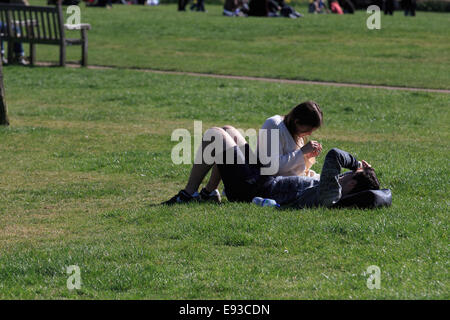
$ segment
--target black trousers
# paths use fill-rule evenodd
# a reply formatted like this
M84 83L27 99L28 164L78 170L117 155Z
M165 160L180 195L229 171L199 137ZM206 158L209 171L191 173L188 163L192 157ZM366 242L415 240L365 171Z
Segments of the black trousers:
M204 0L197 0L196 3L193 3L190 8L190 10L202 11L203 12L205 11L204 4Z
M204 0L197 0L197 11L203 11L204 13L205 9L204 4Z
M187 10L185 8L189 1L190 0L178 0L178 11L183 11Z
M386 14L393 15L394 9L394 0L385 0L384 5L384 14Z
M403 3L405 12L404 10L404 12L405 16L412 15L410 16L415 16L416 4L416 0L404 0Z

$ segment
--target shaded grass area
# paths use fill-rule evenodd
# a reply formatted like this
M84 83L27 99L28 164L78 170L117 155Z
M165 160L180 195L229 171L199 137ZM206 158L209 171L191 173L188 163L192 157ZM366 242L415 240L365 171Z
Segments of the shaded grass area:
M448 202L449 96L444 94L277 84L142 73L129 71L7 67L5 71L7 97L12 126L0 129L0 298L240 298L298 299L303 298L430 298L448 299ZM319 209L281 212L248 204L191 205L166 208L154 205L169 198L182 187L189 172L189 165L175 166L170 159L170 152L175 143L169 140L174 128L193 129L193 120L202 120L204 126L231 124L244 129L257 128L272 114L283 114L298 102L307 99L317 100L325 113L325 126L312 137L321 141L326 149L340 147L368 160L376 169L383 186L394 190L393 207L376 211ZM82 276L82 289L71 293L66 287L66 265L80 265ZM365 270L371 265L378 265L382 272L381 290L367 290ZM315 168L319 171L324 157L320 157Z
M366 26L367 13L359 11L354 15L320 15L306 14L302 19L236 18L222 17L222 6L208 5L208 13L186 12L176 12L176 5L164 5L153 7L117 5L112 9L81 7L81 21L91 23L92 29L89 33L89 64L224 74L307 80L314 80L449 89L450 39L446 26L450 23L448 14L440 13L419 12L415 18L407 18L400 14L381 17L381 30L368 30ZM54 46L37 45L37 60L58 62L58 49ZM80 47L68 48L68 58L76 61L80 59ZM306 13L306 7L298 7L302 12ZM68 36L78 36L78 33L70 32ZM42 1L31 2L43 5Z

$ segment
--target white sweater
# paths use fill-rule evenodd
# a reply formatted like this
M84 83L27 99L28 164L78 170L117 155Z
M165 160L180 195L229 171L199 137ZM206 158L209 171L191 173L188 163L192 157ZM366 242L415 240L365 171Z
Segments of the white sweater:
M271 150L270 130L277 129L279 130L279 168L278 173L274 174L277 176L287 176L304 175L306 167L303 153L300 148L303 146L303 139L301 139L297 145L283 121L284 117L276 114L275 116L268 118L263 125L261 129L267 129L267 144L263 144L258 141L258 146L259 152L266 152L263 154L268 154L266 150Z

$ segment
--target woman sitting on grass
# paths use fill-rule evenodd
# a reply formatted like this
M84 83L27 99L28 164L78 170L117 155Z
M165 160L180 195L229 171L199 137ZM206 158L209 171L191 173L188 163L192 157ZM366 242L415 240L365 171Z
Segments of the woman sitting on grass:
M186 187L169 200L162 204L168 204L183 203L193 201L206 201L221 202L220 193L217 189L221 180L228 180L232 185L241 184L242 177L253 176L248 171L259 171L261 167L260 158L255 163L243 167L237 160L244 161L256 157L246 140L236 128L228 125L221 128L212 128L206 131L203 140L202 145L198 151ZM306 101L296 106L285 116L276 115L267 119L261 129L266 130L266 139L258 141L258 154L270 155L269 150L278 150L278 156L275 160L277 170L272 174L276 176L302 176L317 177L314 171L310 170L315 158L322 150L321 144L316 141L311 141L305 144L306 137L321 126L323 121L323 114L318 104L312 101ZM244 155L244 159L236 159L231 166L239 172L244 171L234 176L222 177L216 162L212 161L208 164L203 160L203 153L207 145L211 144L210 140L213 136L229 149L237 146ZM227 199L239 201L246 201L249 199L240 199L238 188L234 188L234 194L227 192ZM198 195L198 189L204 178L212 167L212 173L207 184ZM277 132L278 140L272 141L272 130ZM263 165L271 168L272 161Z
M315 158L321 152L322 148L321 144L316 141L312 141L305 143L309 136L323 124L323 114L318 104L313 101L306 101L296 106L285 116L276 115L267 119L261 129L267 129L267 140L263 144L259 140L258 147L260 150L260 154L268 154L268 150L271 150L271 130L278 130L279 134L279 140L277 141L279 146L279 169L276 176L286 176L305 175L313 177L316 173L310 169L315 162Z

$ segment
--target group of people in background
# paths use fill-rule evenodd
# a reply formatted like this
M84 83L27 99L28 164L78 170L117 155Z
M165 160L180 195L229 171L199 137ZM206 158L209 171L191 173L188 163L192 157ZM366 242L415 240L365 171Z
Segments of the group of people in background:
M290 6L283 0L225 0L223 15L231 17L234 16L247 16L270 17L277 17L298 18L303 16L303 15ZM323 0L310 0L309 7L309 13L333 13L337 14L354 13L355 7L351 1L352 0L328 0L328 7Z
M249 0L225 0L223 15L231 17L234 16L257 16L278 17L297 18L303 16L298 12L296 11L283 0Z
M107 9L111 9L112 7L113 2L118 3L125 5L144 5L155 6L159 5L160 1L161 0L84 0L82 1L86 2L86 6L93 7L106 7ZM79 2L79 0L66 0L64 1L71 2ZM67 5L71 5L68 2Z
M224 0L223 16L232 17L245 17L249 16L264 17L277 17L298 18L304 16L287 4L285 0ZM309 0L308 12L314 14L325 14L329 13L336 14L353 14L357 8L351 0ZM397 0L378 0L373 3L379 6L387 14L392 15L396 7ZM401 0L403 9L404 7L405 16L410 15L415 17L416 4L416 0ZM190 9L194 11L205 11L204 0L193 0ZM186 7L191 0L178 0L178 11L186 11Z
M193 11L205 12L204 1L205 0L193 0L191 6L190 5L190 10ZM178 0L178 11L186 11L186 7L190 1L191 0Z
M326 5L324 0L309 0L309 13L314 13L318 14L322 13L347 14L347 13L352 14L355 12L356 7L351 0L327 0L328 5ZM385 15L393 15L394 10L397 8L399 1L393 0L378 0L371 3L379 6L383 10ZM416 6L416 0L401 0L401 5L405 11L404 12L405 16L415 16Z
M297 18L303 15L296 11L295 9L287 4L285 0L224 0L224 4L223 15L231 17L236 16L244 17L249 16L280 17ZM325 14L329 13L338 14L354 14L356 7L351 0L309 0L309 5L308 12L315 14ZM416 6L416 0L374 0L370 4L376 4L383 10L385 15L393 15L394 11L399 7L398 5L401 1L401 6L404 10L405 16L415 16ZM101 6L111 8L113 2L125 4L158 5L161 0L82 0L89 6ZM186 11L186 7L191 1L190 10L195 11L205 12L204 0L178 0L178 11ZM81 0L63 0L64 5L78 4ZM0 2L19 2L28 0L0 0ZM49 4L57 0L48 0Z
M393 0L378 0L378 5L384 9L384 14L387 15L393 15L394 11L396 8L397 1ZM411 16L415 16L416 7L417 5L416 0L401 0L401 4L404 10L404 15L406 16L410 15Z
M302 17L302 15L284 1L286 0L225 0L223 14L230 17L237 16L281 17L296 18ZM354 14L355 7L351 0L327 0L328 7L323 0L310 0L308 12L317 14L324 13L344 14L345 13ZM22 43L16 42L13 49L14 55L13 61L8 61L5 53L3 41L0 41L1 47L1 58L3 64L14 62L24 65L28 64L25 55ZM396 5L396 0L378 0L376 4L383 8L385 14L393 15ZM402 5L405 16L415 16L416 6L416 0L402 0ZM137 4L158 5L160 0L119 0L124 4L128 4L133 3ZM105 6L111 9L112 0L82 0L93 6ZM193 0L189 10L205 12L204 0ZM0 3L13 3L25 5L29 5L28 0L0 0ZM178 11L186 11L186 7L190 0L178 0ZM63 5L78 4L81 0L64 0ZM0 19L0 33L7 27ZM56 0L48 0L48 4L54 4ZM19 27L16 32L21 32Z
M355 6L351 0L328 0L328 8L323 0L310 0L309 5L309 13L319 14L323 13L346 14L353 14L355 10Z
M268 17L279 17L296 18L303 16L293 8L287 4L285 0L224 0L224 4L223 15L230 17L245 17L249 16ZM308 12L314 14L325 14L329 13L336 14L353 14L357 8L351 0L309 0ZM400 2L406 16L415 16L416 6L416 0L374 0L370 4L376 4L383 10L385 15L392 15ZM86 2L88 6L105 6L111 9L113 1L125 4L158 5L161 0L82 0ZM189 7L191 11L206 12L204 2L204 0L178 0L178 11L186 11L186 7L191 3ZM78 4L80 0L63 0L63 4ZM3 0L6 2L16 0ZM55 0L48 0L50 2Z

